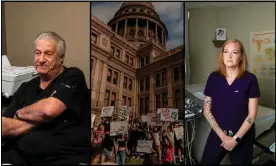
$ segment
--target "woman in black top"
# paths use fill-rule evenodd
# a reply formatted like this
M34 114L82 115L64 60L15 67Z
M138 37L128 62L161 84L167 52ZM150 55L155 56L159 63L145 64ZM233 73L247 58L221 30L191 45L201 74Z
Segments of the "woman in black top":
M116 153L116 163L119 165L125 165L127 150L128 152L126 140L123 135L124 134L122 134L117 137L119 137L115 142L114 140L114 144L116 151L115 151Z

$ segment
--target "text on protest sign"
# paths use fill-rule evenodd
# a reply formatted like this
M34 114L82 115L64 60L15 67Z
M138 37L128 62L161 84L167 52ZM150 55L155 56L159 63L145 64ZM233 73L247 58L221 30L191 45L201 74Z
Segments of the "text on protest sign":
M107 107L103 107L101 111L101 116L99 117L112 117L113 112L114 110L114 106L109 106Z
M131 111L131 108L127 106L122 106L119 113L118 117L122 120L124 121L128 121L129 120L129 116Z
M170 113L171 111L171 121L173 122L178 121L178 109L171 109Z
M151 140L138 140L138 142L137 146L136 151L142 153L151 153L152 151L153 141Z
M120 121L116 122L111 122L110 125L110 136L114 136L122 134L127 134L128 130L128 122L126 121Z
M167 108L158 108L158 109L157 113L161 113L161 120L164 121L171 121L171 110Z

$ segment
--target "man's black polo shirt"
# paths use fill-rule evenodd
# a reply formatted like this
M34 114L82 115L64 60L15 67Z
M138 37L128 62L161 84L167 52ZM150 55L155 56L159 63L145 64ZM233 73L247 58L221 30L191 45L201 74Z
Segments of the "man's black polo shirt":
M83 72L77 68L68 68L64 67L64 71L51 82L44 90L39 87L40 81L39 77L35 78L28 82L22 84L15 94L10 105L4 113L3 116L12 118L17 110L34 103L40 100L51 96L57 98L65 104L67 108L63 113L51 121L44 123L33 129L28 133L18 138L15 144L15 149L26 159L32 164L72 164L85 163L89 164L91 160L90 156L91 140L90 142L91 133L90 129L91 117L90 94L86 84Z

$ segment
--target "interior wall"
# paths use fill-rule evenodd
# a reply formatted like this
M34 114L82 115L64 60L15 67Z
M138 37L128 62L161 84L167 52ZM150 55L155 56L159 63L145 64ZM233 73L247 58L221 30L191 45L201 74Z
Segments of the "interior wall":
M213 45L212 41L215 35L215 30L219 22L219 7L204 7L202 8L188 9L190 18L188 23L189 29L189 47L190 69L190 83L195 84L205 82L209 74L217 68L218 56L218 49Z
M250 62L250 32L257 32L275 30L275 3L267 3L263 2L261 3L249 3L242 5L230 7L222 8L220 11L220 26L226 27L227 31L227 37L230 39L238 38L244 45L247 55L248 62ZM258 78L258 81L261 92L261 97L259 101L260 105L262 105L266 107L275 108L275 79L270 79Z
M37 34L43 31L54 31L64 38L66 42L67 49L65 57L64 65L68 67L78 67L84 72L86 79L87 86L90 87L90 2L5 2L5 17L6 29L7 51L7 55L12 66L26 66L33 65L34 54L33 49L33 43Z
M1 8L1 55L6 55L7 51L6 44L6 32L5 17L5 3L2 3Z

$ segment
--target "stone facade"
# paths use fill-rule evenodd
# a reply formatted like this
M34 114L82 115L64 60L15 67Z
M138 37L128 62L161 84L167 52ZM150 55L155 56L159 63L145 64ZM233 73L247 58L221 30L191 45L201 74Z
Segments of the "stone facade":
M184 50L183 45L168 51L166 49L166 40L168 33L166 27L155 11L153 5L149 2L124 2L114 17L107 25L96 17L92 15L91 26L92 31L91 42L92 46L91 67L92 106L92 112L97 114L96 122L99 120L101 108L104 106L115 105L115 118L122 105L129 105L132 109L131 118L136 118L148 113L156 112L156 108L179 108L179 118L184 120Z

